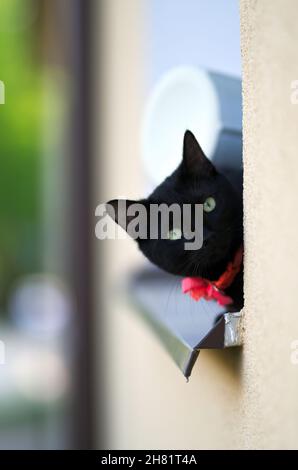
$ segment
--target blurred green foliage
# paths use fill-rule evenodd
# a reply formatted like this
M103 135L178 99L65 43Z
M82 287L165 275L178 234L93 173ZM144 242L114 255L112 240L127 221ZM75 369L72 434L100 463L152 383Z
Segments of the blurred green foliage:
M42 126L42 92L40 55L38 28L37 2L29 0L0 0L0 80L4 82L5 88L5 104L0 106L0 147L1 151L0 188L0 309L2 309L10 287L15 279L22 274L34 271L40 267L40 202L41 198L40 181L40 165Z

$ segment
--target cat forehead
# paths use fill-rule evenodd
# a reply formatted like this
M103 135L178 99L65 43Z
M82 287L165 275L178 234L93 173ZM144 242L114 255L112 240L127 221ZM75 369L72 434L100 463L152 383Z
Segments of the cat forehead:
M177 191L175 187L171 186L173 187L160 187L156 188L154 192L148 198L149 202L154 203L163 203L170 204L174 202L178 204L180 200L181 202L182 197L181 192Z
M148 200L155 203L164 203L168 204L177 203L197 203L212 194L216 194L221 189L221 184L218 184L217 181L210 181L203 180L199 181L192 181L171 183L170 181L166 181L156 188L149 197Z

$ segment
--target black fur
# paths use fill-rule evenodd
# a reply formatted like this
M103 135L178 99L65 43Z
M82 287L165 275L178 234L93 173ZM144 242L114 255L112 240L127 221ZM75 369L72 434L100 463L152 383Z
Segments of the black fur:
M207 197L212 196L216 201L216 206L213 212L204 213L204 240L202 248L196 251L184 250L185 239L173 241L162 239L153 240L149 239L138 239L137 242L142 253L153 263L164 270L173 274L184 276L200 276L210 280L216 280L226 269L228 262L232 260L235 253L243 242L243 220L242 197L233 187L223 174L219 173L213 165L207 158L190 130L185 132L183 146L183 158L177 169L156 188L148 198L140 201L146 205L153 203L158 204L165 203L169 206L173 203L194 205L199 203L203 204ZM234 299L233 308L238 309L243 306L243 269L234 280L234 282L225 292ZM116 208L117 200L109 201Z

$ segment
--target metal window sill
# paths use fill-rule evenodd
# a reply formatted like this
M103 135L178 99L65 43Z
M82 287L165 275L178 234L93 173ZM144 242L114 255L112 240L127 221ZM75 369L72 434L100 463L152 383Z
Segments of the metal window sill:
M242 345L242 312L229 313L214 301L201 300L197 302L181 292L181 279L151 267L149 267L133 274L129 280L128 289L130 297L136 309L153 329L159 338L161 342L188 380L201 349L220 349Z

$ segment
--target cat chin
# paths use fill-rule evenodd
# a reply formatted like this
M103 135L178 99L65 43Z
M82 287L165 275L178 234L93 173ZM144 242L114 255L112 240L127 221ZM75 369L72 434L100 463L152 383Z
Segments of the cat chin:
M218 248L211 251L212 255L210 257L210 253L209 246L205 253L202 251L200 254L193 262L190 266L189 270L181 275L191 277L199 276L197 277L204 277L208 279L214 279L220 276L225 269L227 265L231 258L230 249L230 245L224 250L218 251ZM204 251L204 248L200 249Z
M188 259L183 259L180 264L181 268L179 268L179 261L176 261L173 265L169 259L168 263L162 262L149 254L141 250L148 260L160 268L160 269L173 275L188 277L205 277L211 279L218 277L225 269L227 264L230 260L231 244L227 243L224 247L222 245L219 250L218 243L208 241L208 244L204 244L200 250L193 252L193 256L190 254Z

